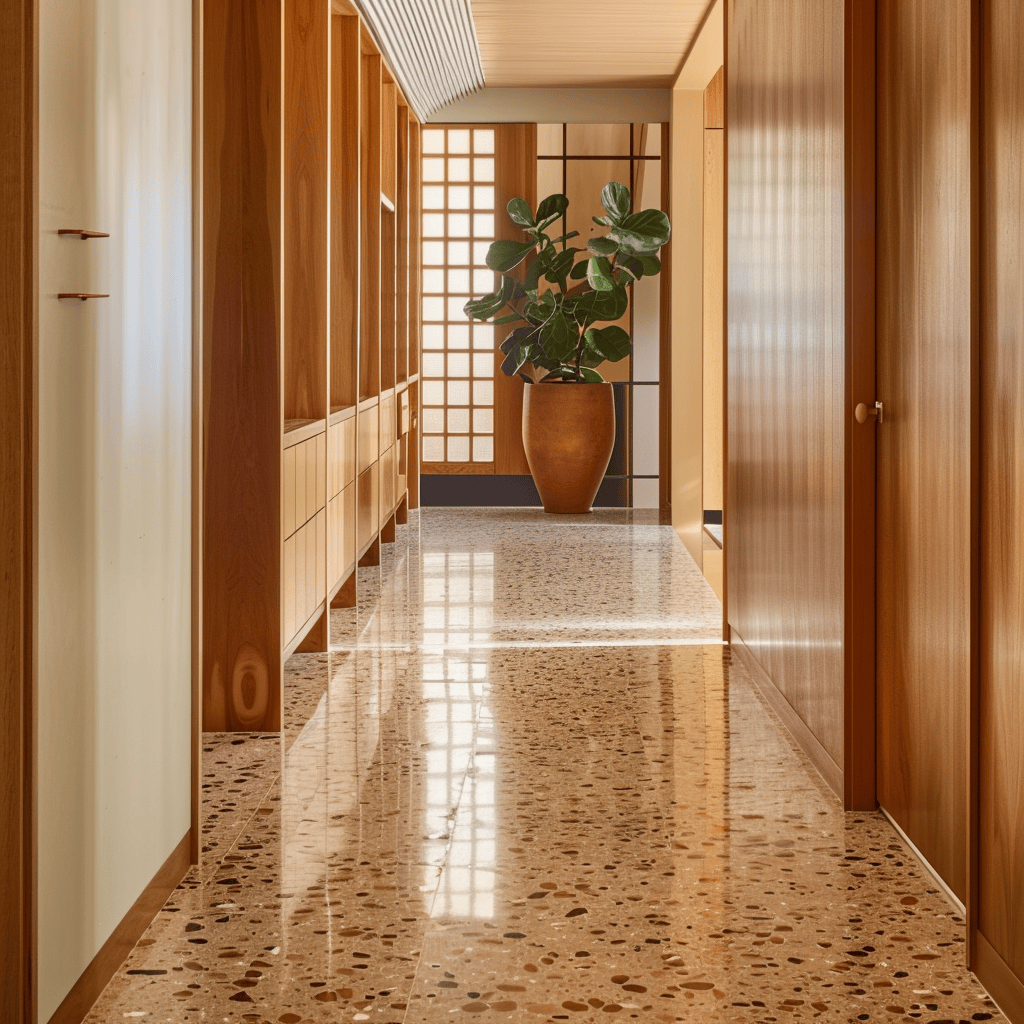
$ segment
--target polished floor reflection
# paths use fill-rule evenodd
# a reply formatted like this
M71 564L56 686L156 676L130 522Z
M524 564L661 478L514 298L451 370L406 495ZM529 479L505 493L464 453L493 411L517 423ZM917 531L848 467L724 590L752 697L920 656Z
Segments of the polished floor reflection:
M844 815L719 641L721 608L672 531L643 512L554 519L532 511L432 510L413 515L378 569L361 570L359 609L333 612L330 654L295 656L287 667L286 728L281 736L207 735L204 749L204 861L179 888L90 1015L89 1021L245 1021L263 1024L364 1021L411 1024L455 1020L573 1022L977 1021L1003 1020L964 968L964 924L881 815Z

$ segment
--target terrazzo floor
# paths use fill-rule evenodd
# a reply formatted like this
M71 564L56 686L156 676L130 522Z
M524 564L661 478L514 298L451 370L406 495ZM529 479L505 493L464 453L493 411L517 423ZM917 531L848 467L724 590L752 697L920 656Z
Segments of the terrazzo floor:
M205 736L203 859L173 895L87 1019L92 1024L112 1021L426 1024L439 1021L576 1022L1001 1021L1002 1017L964 967L964 923L880 814L844 814L721 643L721 607L673 533L645 512L552 519L528 510L430 510L412 515L378 568L359 570L359 608L332 613L330 654L296 656L288 663L283 734Z

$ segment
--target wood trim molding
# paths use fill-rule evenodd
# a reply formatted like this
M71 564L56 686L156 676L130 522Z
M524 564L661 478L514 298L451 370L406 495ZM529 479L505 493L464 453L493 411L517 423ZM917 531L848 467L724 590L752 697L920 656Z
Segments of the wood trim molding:
M784 695L776 686L749 649L734 626L730 626L730 640L733 653L747 671L757 688L833 792L841 799L843 795L843 772L793 708Z
M192 276L192 407L191 411L192 505L192 570L191 732L190 833L191 837L190 864L198 864L200 857L202 780L202 673L203 515L203 345L202 340L203 244L203 101L202 85L203 25L203 0L192 0Z
M0 347L0 573L5 581L4 601L0 604L0 776L5 780L0 805L0 953L4 967L4 980L0 987L0 1020L14 1024L35 1024L36 864L36 829L34 805L35 665L35 600L37 435L36 431L38 212L37 83L38 25L36 0L11 0L0 5L0 211L0 226L8 243L0 254L0 331L5 342Z
M190 829L182 839L104 944L50 1019L49 1024L80 1024L151 923L170 895L189 870L192 835Z
M973 969L978 979L1009 1021L1024 1021L1024 986L983 935L976 931L972 939Z

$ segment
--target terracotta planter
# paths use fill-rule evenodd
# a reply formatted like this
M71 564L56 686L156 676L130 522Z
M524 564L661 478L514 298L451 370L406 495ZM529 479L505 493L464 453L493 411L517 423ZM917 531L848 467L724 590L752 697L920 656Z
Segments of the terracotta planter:
M615 440L615 411L612 385L608 383L590 384L571 384L552 383L528 385L524 390L523 419L523 441L531 472L547 513L578 514L589 512L610 460Z

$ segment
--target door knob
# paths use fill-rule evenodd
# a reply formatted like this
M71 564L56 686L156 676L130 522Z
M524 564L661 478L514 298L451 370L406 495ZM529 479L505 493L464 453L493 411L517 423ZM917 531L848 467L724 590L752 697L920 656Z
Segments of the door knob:
M866 422L869 416L875 416L880 425L883 421L883 403L877 400L872 408L863 403L859 403L855 409L855 417L858 423L862 424Z

